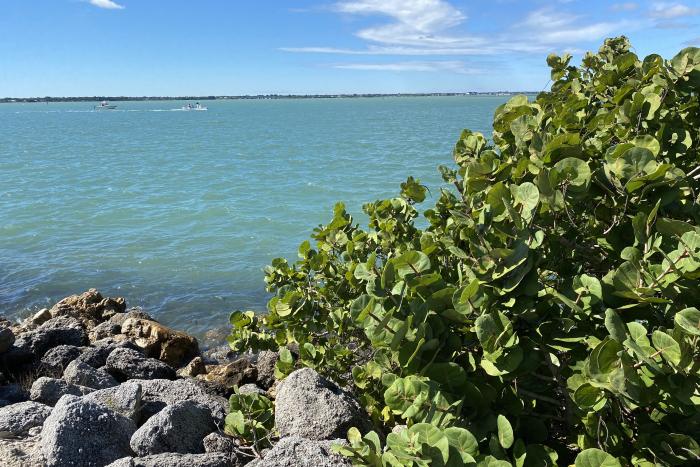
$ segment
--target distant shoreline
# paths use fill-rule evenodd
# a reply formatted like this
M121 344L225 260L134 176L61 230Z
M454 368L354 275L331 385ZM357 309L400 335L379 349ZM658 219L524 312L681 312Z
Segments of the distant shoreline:
M0 103L42 103L112 101L170 101L175 100L182 101L192 100L196 101L217 100L259 100L282 99L323 99L346 98L369 98L392 97L443 97L466 96L507 96L523 94L528 95L535 95L539 92L529 91L497 91L493 92L434 93L403 93L383 94L379 93L373 94L320 94L316 95L298 94L279 94L222 96L91 96L69 97L36 97L14 98L10 97L0 98Z

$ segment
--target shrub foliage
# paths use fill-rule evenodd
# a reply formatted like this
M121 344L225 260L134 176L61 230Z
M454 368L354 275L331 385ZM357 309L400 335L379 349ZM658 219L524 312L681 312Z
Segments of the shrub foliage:
M370 228L362 230L339 203L331 222L313 230L313 243L303 242L295 264L277 258L266 270L266 281L273 295L266 315L233 312L230 342L234 348L283 348L277 370L281 377L303 364L351 385L373 419L377 430L364 435L353 429L348 434L350 445L339 449L359 465L455 465L514 466L563 465L591 466L696 464L700 458L697 436L700 431L700 226L700 103L700 48L686 48L669 61L655 54L639 60L623 37L607 40L597 54L587 53L579 67L569 65L571 56L548 56L553 85L531 102L524 96L514 97L495 111L492 141L465 129L454 149L455 168L440 167L444 180L450 184L416 226L417 204L424 202L427 190L413 177L401 185L401 196L364 205Z

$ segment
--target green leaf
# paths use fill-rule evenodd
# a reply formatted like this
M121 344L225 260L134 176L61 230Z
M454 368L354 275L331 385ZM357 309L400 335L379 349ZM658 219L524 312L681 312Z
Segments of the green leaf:
M514 440L513 431L511 426L508 420L505 416L499 414L497 418L498 434L498 439L501 446L505 449L510 448L513 444Z
M652 334L652 342L655 348L660 352L663 359L674 365L679 365L682 356L680 346L676 340L675 340L669 335L659 330L655 330Z
M621 467L620 463L616 458L601 450L596 448L589 448L579 453L575 460L575 467Z
M587 186L591 178L591 171L586 161L571 157L557 162L554 167L557 174L557 183L560 184L565 182L572 187L579 188Z
M694 308L687 308L682 310L675 315L674 320L675 324L685 332L691 335L700 336L700 310Z
M619 316L615 311L611 309L607 309L605 313L605 325L612 338L620 342L624 342L627 336L627 331L624 323Z
M391 261L394 268L400 277L404 277L411 274L419 274L430 269L431 266L429 258L423 253L419 251L409 251Z

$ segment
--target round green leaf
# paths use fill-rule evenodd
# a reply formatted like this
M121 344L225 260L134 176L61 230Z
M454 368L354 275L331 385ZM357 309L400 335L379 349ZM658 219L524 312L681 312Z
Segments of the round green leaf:
M616 458L601 450L596 448L589 448L579 453L575 460L575 467L621 467L620 463Z

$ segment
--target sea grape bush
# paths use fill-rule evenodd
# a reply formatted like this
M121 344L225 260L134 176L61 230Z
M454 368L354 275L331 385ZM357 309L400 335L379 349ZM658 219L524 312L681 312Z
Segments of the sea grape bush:
M700 181L700 48L686 48L669 61L655 54L639 60L624 37L607 39L597 54L588 53L578 68L569 64L571 56L550 56L552 87L532 101L517 95L495 111L492 141L465 129L454 149L455 168L439 168L450 189L443 189L433 207L424 212L427 228L416 227L417 205L425 200L427 190L413 177L401 185L401 196L364 205L370 228L362 230L339 203L330 223L314 229L313 244L304 241L295 264L277 258L266 270L266 283L274 293L265 315L237 311L231 315L233 348L282 348L278 376L307 365L352 387L374 421L376 432L349 431L349 445L337 448L359 465L390 466L428 465L531 466L548 465L605 466L698 465L700 422Z

